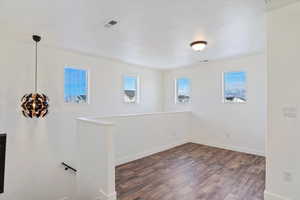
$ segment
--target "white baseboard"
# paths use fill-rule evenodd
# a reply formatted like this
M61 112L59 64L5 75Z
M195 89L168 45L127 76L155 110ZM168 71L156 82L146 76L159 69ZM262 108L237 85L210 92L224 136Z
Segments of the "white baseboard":
M100 194L98 198L95 199L98 200L117 200L117 196L116 192L115 192L111 194L106 194L102 191L100 191Z
M263 152L252 149L242 147L232 146L220 144L211 143L203 141L196 140L198 141L193 141L194 143L210 146L218 148L230 150L244 153L252 154L261 156L265 156L265 153Z
M289 200L289 199L273 193L266 191L264 193L264 200Z
M189 142L187 139L185 140L177 141L177 142L170 144L165 145L151 149L151 150L146 151L133 155L128 156L121 158L117 158L116 165L120 165L136 160L152 155L158 153L175 147Z

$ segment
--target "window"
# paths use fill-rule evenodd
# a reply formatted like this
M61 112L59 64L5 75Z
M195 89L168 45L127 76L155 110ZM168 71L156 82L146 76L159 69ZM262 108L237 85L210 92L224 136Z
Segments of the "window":
M65 68L64 71L64 99L66 103L87 103L88 101L88 74L86 70L70 68Z
M138 103L138 77L134 76L124 76L123 84L124 98L124 102L129 103Z
M243 103L247 101L246 96L246 73L244 72L227 72L223 74L224 78L224 86L223 90L224 90L223 94L224 102Z
M190 96L190 80L187 78L180 78L176 80L176 103L189 103L191 99Z

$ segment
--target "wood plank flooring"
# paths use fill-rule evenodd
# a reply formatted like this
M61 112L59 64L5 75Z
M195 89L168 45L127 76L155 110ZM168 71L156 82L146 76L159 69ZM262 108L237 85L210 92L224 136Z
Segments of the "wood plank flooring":
M190 143L129 163L116 167L116 188L118 196L118 200L263 200L263 194L265 186L265 158L258 156L221 149Z

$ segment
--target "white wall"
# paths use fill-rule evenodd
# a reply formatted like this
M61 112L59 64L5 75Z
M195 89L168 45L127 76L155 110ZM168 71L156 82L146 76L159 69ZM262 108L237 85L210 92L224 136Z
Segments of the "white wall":
M76 182L77 188L75 200L116 200L115 181L115 152L114 144L115 126L111 123L102 123L93 119L81 118L77 120L76 129L77 136L76 138L78 146L77 147L78 151Z
M266 84L267 80L266 69L266 60L265 55L261 54L256 55L220 61L216 61L205 64L200 64L188 67L165 72L164 76L165 92L165 100L164 107L165 111L191 110L194 116L193 121L193 141L198 143L221 147L246 152L259 154L263 155L265 148L266 120L266 95L267 91ZM229 71L243 71L247 72L247 94L248 100L246 104L226 104L222 102L222 73ZM174 80L179 77L186 77L191 79L192 103L185 105L174 103L174 92L175 88Z
M300 100L300 62L299 58L300 52L300 28L299 24L300 18L300 3L296 3L285 7L271 11L267 14L268 22L268 89L268 125L267 148L267 175L266 200L281 200L285 199L296 200L300 199L300 162L299 158L300 126L299 116Z
M135 160L160 152L185 143L189 141L190 126L191 118L191 112L171 112L167 113L153 113L141 114L121 115L109 117L93 117L81 118L77 120L78 156L78 160L77 167L78 171L77 176L78 195L76 199L80 200L87 199L107 199L111 200L116 199L115 184L115 165L123 164Z
M109 122L113 122L115 126L115 134L114 141L116 150L116 164L118 165L138 159L158 152L163 151L190 141L191 113L189 112L171 112L169 113L154 113L131 115L116 116L112 117L98 118L97 119Z
M28 42L21 42L1 41L0 50L1 57L0 62L0 81L1 85L0 94L0 113L4 117L0 118L0 128L8 132L8 144L5 193L0 195L0 200L57 200L62 197L74 195L75 183L75 178L73 174L67 172L60 166L60 162L65 161L75 166L75 118L81 116L98 115L96 116L134 113L157 112L161 111L162 106L160 102L162 92L161 88L162 80L161 72L102 58L96 58L46 47L41 47L39 55L39 88L50 97L50 115L45 119L33 120L24 118L20 111L20 99L26 93L32 92L34 88L34 48L29 35ZM74 66L88 69L90 73L90 105L71 105L63 103L63 73L64 66ZM122 102L121 90L122 86L122 74L139 74L141 86L141 100L139 105L126 104Z

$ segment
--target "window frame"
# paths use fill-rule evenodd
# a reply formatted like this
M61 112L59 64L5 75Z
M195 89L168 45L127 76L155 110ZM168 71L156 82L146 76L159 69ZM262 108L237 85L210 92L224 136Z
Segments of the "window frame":
M174 95L175 99L174 97L175 104L184 105L191 104L192 100L191 94L192 92L192 85L191 87L192 83L191 78L187 77L176 77L174 81L174 85L175 91L174 90L175 97ZM189 100L186 102L182 102L178 101L178 80L180 80L181 79L188 79L189 81Z
M136 74L124 74L122 77L122 81L121 85L122 83L121 90L121 95L123 103L131 105L131 104L133 105L140 104L140 76ZM124 82L125 84L125 78L127 77L132 77L136 78L136 100L133 102L126 102L124 98L125 92L125 87Z
M248 94L248 72L243 70L236 70L232 71L226 71L222 72L222 103L227 104L245 104L249 101ZM241 72L245 73L246 79L245 84L246 96L246 100L243 102L239 102L227 101L225 98L225 74L230 73L238 73Z
M63 93L63 100L64 104L69 105L86 105L90 104L90 70L88 68L84 67L80 67L72 65L65 65L63 68L63 84L65 84L65 69L71 69L80 70L84 70L86 72L86 76L87 90L86 88L87 94L87 98L86 102L76 103L78 102L66 102L65 99L65 88L64 86Z

